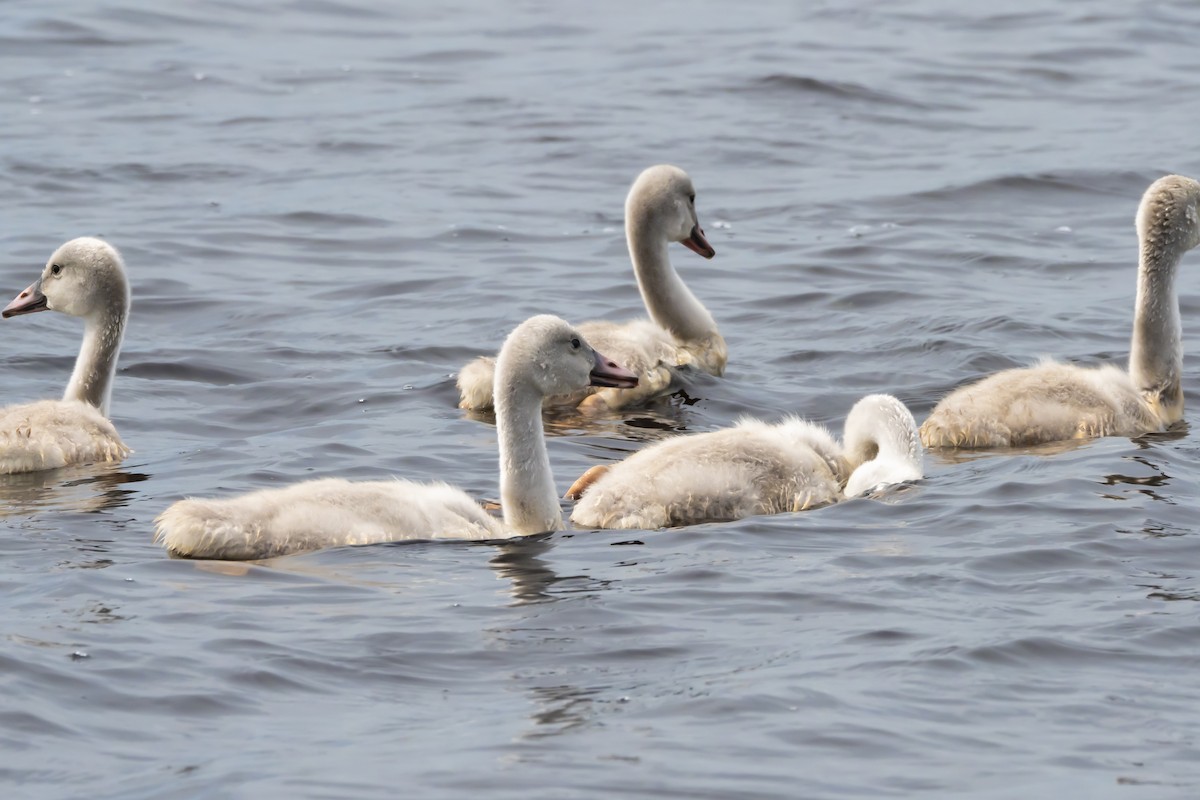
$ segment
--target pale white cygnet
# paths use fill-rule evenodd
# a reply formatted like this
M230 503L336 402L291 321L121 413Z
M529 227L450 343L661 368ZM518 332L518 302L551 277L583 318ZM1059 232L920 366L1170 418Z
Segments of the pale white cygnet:
M85 237L72 240L59 247L49 259L40 277L2 310L3 318L50 310L84 319L84 336L76 363L62 400L47 400L0 408L0 473L8 474L37 471L90 463L120 461L130 452L108 417L112 383L127 321L130 304L130 293L122 260L116 249L99 239Z
M492 517L466 493L444 483L420 483L399 479L365 482L328 478L222 499L187 499L174 503L156 519L156 538L175 556L231 560L260 559L321 548L414 539L501 539L562 529L563 522L543 434L541 411L544 396L576 391L585 386L633 387L637 377L595 351L578 330L557 317L543 315L528 319L511 332L499 354L496 371L496 411L503 521Z
M1174 280L1183 254L1200 243L1200 183L1190 178L1170 174L1154 182L1143 195L1136 219L1140 253L1131 350L1127 372L1111 364L1093 368L1046 360L1032 367L1005 370L953 392L938 403L919 431L926 447L975 448L1022 446L1067 439L1103 436L1132 436L1164 429L1182 418L1184 407L1182 387L1182 327Z
M578 405L585 409L622 408L674 390L684 369L692 368L716 376L723 374L727 358L727 347L711 314L686 286L670 262L668 246L677 241L707 259L715 254L698 222L693 184L686 172L671 165L658 165L644 170L634 182L627 197L625 213L627 242L638 286L650 319L621 323L594 321L582 323L578 329L597 346L640 377L637 389L588 389L549 399L555 405ZM493 358L481 357L465 365L457 379L462 408L480 410L492 407Z
M578 526L596 528L651 529L740 519L749 516L807 510L923 477L922 456L915 420L902 402L889 395L869 395L858 402L848 415L843 446L823 426L793 417L774 424L746 418L730 428L664 440L616 464L590 469L567 493L578 500L570 519Z

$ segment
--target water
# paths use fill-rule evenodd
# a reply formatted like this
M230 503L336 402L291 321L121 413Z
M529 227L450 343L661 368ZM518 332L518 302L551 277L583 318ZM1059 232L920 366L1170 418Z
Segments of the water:
M891 3L599 4L297 2L274 8L236 0L182 4L8 2L0 45L4 73L0 285L15 295L65 238L100 233L123 249L134 285L134 310L114 394L114 420L136 453L119 468L96 467L4 480L0 571L4 700L0 702L0 784L9 798L466 797L522 798L1195 797L1200 783L1197 712L1200 451L1190 430L1017 454L926 458L927 480L887 499L681 531L564 533L511 545L408 544L334 550L243 566L169 560L151 541L152 517L184 494L222 494L321 476L449 478L480 498L496 496L494 428L456 410L452 373L529 314L621 318L640 313L620 229L624 192L641 167L668 160L690 170L715 260L672 249L674 261L720 323L731 350L727 379L702 379L683 397L592 424L558 420L549 447L560 488L589 466L677 432L719 428L742 414L801 413L839 428L855 398L890 390L923 417L942 393L968 379L1049 353L1091 364L1127 356L1134 283L1133 213L1143 188L1164 172L1200 173L1195 121L1200 117L1200 11L1190 2L1023 2L993 8L938 0ZM59 394L78 345L79 324L47 313L2 323L6 402ZM1187 394L1200 397L1200 291L1193 252L1180 273Z

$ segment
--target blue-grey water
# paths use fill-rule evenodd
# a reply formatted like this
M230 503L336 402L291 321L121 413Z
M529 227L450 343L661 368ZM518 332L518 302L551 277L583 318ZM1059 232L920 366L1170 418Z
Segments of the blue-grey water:
M124 251L136 298L114 393L113 418L135 454L119 467L88 467L0 481L0 795L9 798L1052 798L1195 798L1200 791L1200 536L1196 400L1200 393L1200 252L1180 271L1189 423L1170 433L1031 452L926 458L927 480L878 501L854 501L808 513L659 532L569 532L506 545L427 543L338 549L247 565L169 560L152 541L153 516L185 494L224 494L318 476L447 478L482 498L497 496L494 427L455 409L454 371L531 313L623 319L641 313L621 232L624 192L642 167L665 160L690 171L715 260L672 248L675 264L720 323L731 352L726 378L697 380L685 396L599 421L556 420L549 445L558 483L661 437L725 426L742 414L804 414L838 430L854 399L873 391L895 392L921 419L946 390L985 373L1052 354L1089 364L1126 358L1137 262L1133 215L1142 190L1164 172L1200 174L1200 7L1189 0L973 3L955 1L694 3L303 0L287 3L22 0L0 4L0 288L15 296L66 238L101 234ZM0 323L4 402L58 395L67 379L81 331L77 320L48 313Z

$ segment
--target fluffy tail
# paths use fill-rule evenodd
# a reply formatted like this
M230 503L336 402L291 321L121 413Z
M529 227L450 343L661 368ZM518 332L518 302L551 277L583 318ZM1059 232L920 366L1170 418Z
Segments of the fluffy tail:
M493 385L496 360L491 357L480 357L465 365L460 372L456 381L460 394L459 408L477 411L488 410L493 407Z
M878 394L867 396L858 401L847 416L844 438L844 447L847 458L853 469L845 489L846 497L860 496L884 486L923 477L923 451L916 423L910 411L896 398L890 395Z
M172 504L155 519L155 541L162 544L170 554L178 557L232 560L246 560L264 558L274 555L269 544L227 513L222 513L222 506L216 501L189 498Z

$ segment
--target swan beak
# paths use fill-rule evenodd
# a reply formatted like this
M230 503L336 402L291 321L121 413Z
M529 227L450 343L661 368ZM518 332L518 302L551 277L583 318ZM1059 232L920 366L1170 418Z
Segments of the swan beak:
M5 318L47 310L47 299L41 289L41 281L40 278L23 291L6 306L0 314Z
M715 255L715 251L706 239L703 231L698 224L693 227L689 238L682 241L684 246L707 259L711 259Z
M628 389L638 386L638 377L598 352L594 351L595 364L590 373L590 386L607 387Z

